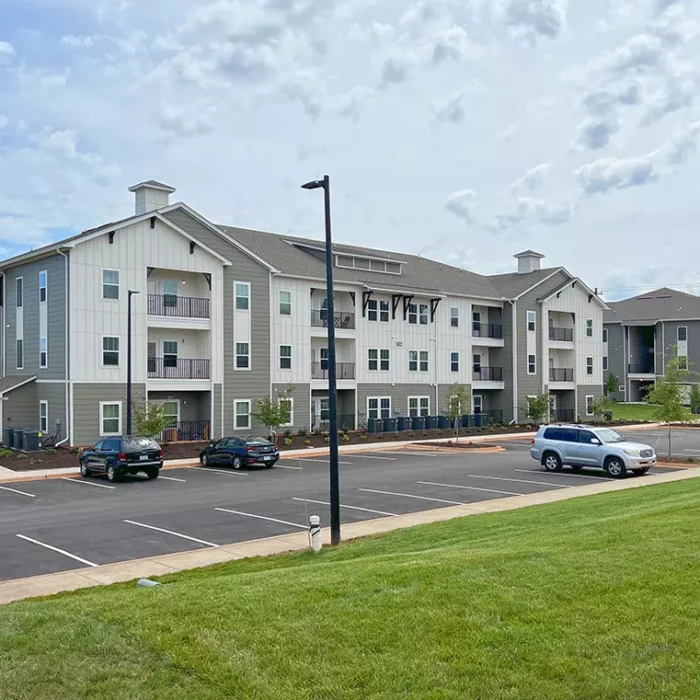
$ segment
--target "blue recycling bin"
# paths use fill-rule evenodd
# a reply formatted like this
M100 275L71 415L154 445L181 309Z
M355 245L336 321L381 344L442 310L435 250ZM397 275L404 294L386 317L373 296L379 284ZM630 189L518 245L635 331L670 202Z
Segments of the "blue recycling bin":
M441 429L448 429L451 427L450 422L450 418L446 416L441 416L439 417L438 418L438 428Z
M381 432L381 428L382 420L374 418L370 418L367 422L367 429L368 433L377 433Z
M408 417L400 417L397 419L398 427L398 431L406 431L411 429L411 419Z
M436 430L438 427L438 417L432 416L430 416L425 418L426 425L426 429L431 430Z
M425 425L425 417L411 417L411 426L412 430L424 430L426 426Z
M383 432L397 432L397 418L384 418L383 421Z
M5 446L9 448L14 448L14 428L5 428Z
M474 423L475 427L480 428L485 427L487 423L487 416L483 414L476 414L474 417Z
M475 427L474 415L462 415L462 427L466 429Z

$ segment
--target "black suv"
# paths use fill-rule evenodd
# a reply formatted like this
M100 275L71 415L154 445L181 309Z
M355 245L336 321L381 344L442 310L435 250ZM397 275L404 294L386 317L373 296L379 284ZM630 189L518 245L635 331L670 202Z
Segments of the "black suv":
M163 464L163 452L159 444L149 437L129 437L121 436L106 438L100 441L91 449L83 451L79 458L81 475L86 478L96 472L105 473L110 482L118 481L123 475L134 475L140 472L145 473L149 479L156 479Z

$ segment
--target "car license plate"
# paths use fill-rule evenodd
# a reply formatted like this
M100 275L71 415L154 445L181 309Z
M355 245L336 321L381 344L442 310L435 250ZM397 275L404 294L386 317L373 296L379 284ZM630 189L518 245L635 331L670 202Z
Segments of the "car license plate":
M264 456L263 459L265 461L269 461L273 458L270 456Z
M149 456L147 455L141 455L139 459L142 461L147 461L149 460Z

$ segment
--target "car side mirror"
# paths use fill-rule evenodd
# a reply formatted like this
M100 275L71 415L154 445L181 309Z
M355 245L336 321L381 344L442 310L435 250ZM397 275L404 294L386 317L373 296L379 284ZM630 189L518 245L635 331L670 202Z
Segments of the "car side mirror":
M600 440L596 438L594 438L591 440L591 444L597 445L599 446L602 444Z
M212 448L215 444L215 441L213 439L209 441L209 444Z

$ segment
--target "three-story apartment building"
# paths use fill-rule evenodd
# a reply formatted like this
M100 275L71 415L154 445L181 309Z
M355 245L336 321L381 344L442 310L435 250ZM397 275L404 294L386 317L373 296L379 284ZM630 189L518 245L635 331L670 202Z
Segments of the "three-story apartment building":
M153 180L129 188L135 195L134 215L2 262L2 370L0 410L4 427L58 429L66 443L79 446L125 430L127 311L131 293L134 403L161 402L173 421L165 439L201 439L260 430L253 416L258 399L291 388L289 429L324 429L328 420L328 381L327 325L333 323L336 331L339 423L356 429L372 418L442 415L454 384L464 384L472 398L464 413L487 414L498 422L524 421L528 396L549 393L554 419L567 420L586 415L589 404L601 395L603 379L603 303L586 285L563 268L541 269L541 255L531 250L518 254L518 272L487 277L421 257L339 244L334 246L335 312L332 319L327 310L324 242L213 224L183 203L169 204L174 189Z

